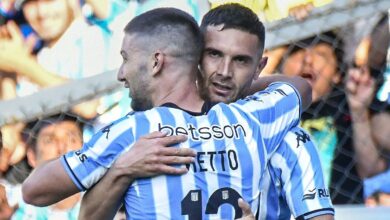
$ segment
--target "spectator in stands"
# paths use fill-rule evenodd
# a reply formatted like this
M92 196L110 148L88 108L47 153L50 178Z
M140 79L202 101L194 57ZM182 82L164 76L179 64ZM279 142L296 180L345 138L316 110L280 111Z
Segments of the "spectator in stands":
M351 70L348 75L346 87L348 100L351 110L351 114L354 126L354 145L356 153L357 165L359 175L364 179L364 193L366 200L366 205L370 206L383 205L390 206L390 170L388 165L390 161L390 142L388 136L390 134L389 87L388 75L390 72L390 63L388 54L390 47L389 19L386 13L375 27L368 39L363 39L361 49L357 51L355 62L359 67ZM378 88L374 86L374 81L378 82Z
M85 77L94 75L117 67L115 61L119 59L119 54L115 60L110 51L110 34L98 27L89 25L84 18L79 15L80 8L77 7L73 0L57 0L53 1L33 0L24 0L22 6L22 10L25 17L34 30L44 42L44 47L38 52L36 61L26 49L19 37L19 33L10 31L10 39L1 39L4 50L0 51L0 56L3 61L0 65L1 70L8 68L8 71L16 73L18 77L25 77L41 87L51 86L61 84L71 79L79 79ZM94 102L89 105L82 105L74 108L75 112L87 118L93 118L96 114L97 103ZM18 94L22 95L37 91L37 87L19 79L18 84L19 89Z
M78 122L76 118L70 115L55 115L29 124L24 131L24 135L28 136L27 141L28 148L27 153L28 162L33 168L49 160L57 158L61 155L71 150L76 150L81 148L83 142L82 137L82 124ZM80 194L76 194L68 198L49 207L35 207L24 203L21 196L20 185L16 185L6 184L6 189L8 196L8 200L11 206L17 208L14 213L12 219L25 219L27 216L31 219L47 219L51 218L64 219L77 219L81 199ZM2 205L6 206L7 199ZM0 197L2 196L0 189Z
M88 49L85 46L81 48L82 40L87 41L84 36L86 32L95 37L90 36L89 40L94 39L99 42L99 31L92 32L85 29L87 25L75 16L77 10L74 7L74 0L57 0L53 1L31 0L26 0L22 2L22 10L28 22L39 36L44 42L44 48L38 53L37 58L31 53L31 50L29 38L25 41L21 32L16 24L12 20L7 22L1 29L0 40L0 72L2 72L1 89L2 87L2 98L12 98L16 96L21 96L29 94L38 90L39 86L43 87L55 85L66 82L68 79L79 78L92 74L93 70L83 69L82 65L86 64L89 59L81 60L80 55L82 50L90 50L97 54L102 54L97 51L99 47L94 48L91 42ZM8 171L8 166L18 163L25 155L25 147L20 137L21 126L17 125L8 125L1 128L4 135L4 148L2 154L7 162L1 169L2 173ZM88 105L85 104L75 107L75 112L86 117L93 118L96 114L96 101ZM89 65L96 67L99 62L96 58L101 55L91 55L91 59L95 59L95 63L89 62ZM97 45L103 44L96 42Z
M307 79L311 84L313 88L313 103L307 111L303 113L301 124L312 136L318 148L320 155L324 171L325 179L328 182L334 204L347 203L363 203L362 188L362 183L356 172L354 157L354 152L352 144L351 123L347 102L342 83L345 67L343 60L342 41L332 32L327 32L300 41L292 44L286 49L278 66L278 70L282 73L289 75L299 75Z
M356 121L360 129L356 129L355 145L359 170L359 173L362 178L367 178L385 171L388 167L390 147L388 136L390 132L390 121L389 104L386 97L389 97L388 87L387 75L390 71L390 63L387 58L390 44L390 36L388 24L388 17L386 14L377 24L369 38L367 45L364 50L360 50L356 62L360 64L360 68L356 68L350 71L347 80L347 88L348 99L352 112L352 119ZM379 86L375 87L373 84L375 80Z

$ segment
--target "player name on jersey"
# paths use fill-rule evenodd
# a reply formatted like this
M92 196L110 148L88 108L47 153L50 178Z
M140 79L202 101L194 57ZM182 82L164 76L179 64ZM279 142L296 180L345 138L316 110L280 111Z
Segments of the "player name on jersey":
M215 171L217 170L217 167L219 167L218 171L221 172L221 171L225 171L228 169L232 170L236 170L239 166L238 158L237 153L235 150L231 149L229 150L215 151L201 152L197 152L197 155L194 163L185 165L189 171L190 169L194 172L198 172Z

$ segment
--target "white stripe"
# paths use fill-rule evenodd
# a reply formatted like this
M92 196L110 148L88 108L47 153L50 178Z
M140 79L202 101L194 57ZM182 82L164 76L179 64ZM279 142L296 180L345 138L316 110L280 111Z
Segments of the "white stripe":
M170 212L169 194L168 193L167 179L166 175L161 175L163 176L159 176L152 178L151 177L151 182L153 191L154 205L155 209L156 217L157 220L162 219L171 219Z

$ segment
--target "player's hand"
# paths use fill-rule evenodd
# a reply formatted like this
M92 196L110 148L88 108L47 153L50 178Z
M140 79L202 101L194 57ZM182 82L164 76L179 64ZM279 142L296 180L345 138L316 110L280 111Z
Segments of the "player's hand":
M186 141L187 137L183 135L175 136L168 136L161 132L154 132L139 139L130 150L121 155L115 162L113 168L122 170L119 171L130 178L150 177L161 174L183 174L189 171L183 166L171 166L177 164L188 164L193 162L196 153L193 149L185 148L169 147L169 146Z
M238 204L239 206L242 210L243 214L241 218L238 218L238 220L255 220L255 218L254 214L253 214L249 204L246 202L241 198L238 200Z

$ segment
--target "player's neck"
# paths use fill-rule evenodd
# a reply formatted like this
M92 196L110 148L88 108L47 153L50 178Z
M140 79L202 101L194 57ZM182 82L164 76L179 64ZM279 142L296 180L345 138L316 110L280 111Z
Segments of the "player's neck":
M157 97L156 99L159 106L165 103L174 103L179 107L188 111L196 112L200 112L205 101L199 96L195 80L190 82L185 80L181 81L179 79L172 87L168 87L166 91L159 94L164 94Z

